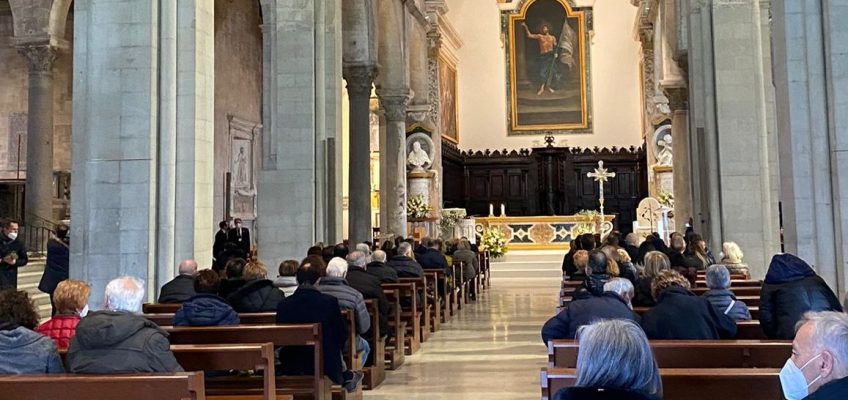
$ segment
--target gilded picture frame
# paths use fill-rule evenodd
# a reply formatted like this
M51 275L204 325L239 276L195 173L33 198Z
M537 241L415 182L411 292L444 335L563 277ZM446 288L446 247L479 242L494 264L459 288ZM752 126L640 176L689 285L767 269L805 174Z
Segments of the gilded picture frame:
M587 67L590 63L590 51L591 9L576 8L568 0L526 0L516 10L503 14L503 29L506 40L508 129L508 136L526 135L592 133L591 75Z
M458 75L456 63L443 54L440 54L438 71L439 77L439 102L440 128L442 137L456 144L459 144L459 121L458 98L459 87L458 86Z

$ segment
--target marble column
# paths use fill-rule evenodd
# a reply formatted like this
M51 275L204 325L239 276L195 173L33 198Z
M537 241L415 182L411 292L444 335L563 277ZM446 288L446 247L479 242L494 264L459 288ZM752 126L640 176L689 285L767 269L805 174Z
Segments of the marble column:
M351 243L359 243L371 240L371 203L370 194L371 190L370 169L370 99L373 83L376 73L376 66L350 66L344 68L344 79L346 80L349 99L350 134L349 155L349 239Z
M20 47L19 51L27 58L29 70L27 146L26 187L26 213L25 220L31 221L29 226L36 227L41 226L40 219L53 220L52 204L53 198L53 81L53 66L57 56L57 48L44 44Z
M407 107L412 94L407 90L391 91L382 89L378 94L385 115L386 125L386 137L383 155L386 161L380 164L386 167L385 181L383 185L385 192L380 194L386 197L387 229L386 234L407 237L406 216L406 129Z
M687 88L664 89L670 101L670 107L672 111L672 143L674 180L673 187L673 193L675 201L674 208L674 216L675 226L678 231L683 231L685 225L692 216L692 191L691 164L689 155L688 106L686 99Z

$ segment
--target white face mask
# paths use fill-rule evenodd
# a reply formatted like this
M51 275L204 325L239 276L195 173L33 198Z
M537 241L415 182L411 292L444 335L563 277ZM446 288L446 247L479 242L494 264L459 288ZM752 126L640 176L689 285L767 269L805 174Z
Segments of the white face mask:
M784 395L787 400L800 400L808 396L808 388L822 377L820 375L808 384L802 370L813 361L821 356L821 353L811 359L798 369L790 357L780 372L779 376Z
M10 240L14 241L17 238L18 234L17 232L10 232L6 235Z
M80 312L80 314L79 312L80 317L86 317L89 311L89 307L87 303Z

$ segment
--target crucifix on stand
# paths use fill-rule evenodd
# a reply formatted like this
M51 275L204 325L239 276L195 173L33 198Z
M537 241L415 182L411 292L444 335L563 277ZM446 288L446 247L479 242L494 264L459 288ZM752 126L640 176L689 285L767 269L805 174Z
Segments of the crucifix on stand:
M604 195L604 183L610 179L616 176L616 172L609 172L604 166L604 161L598 161L598 167L592 172L587 173L587 177L592 178L599 183L599 196L600 210L601 226L603 226L605 222L604 205L605 200Z

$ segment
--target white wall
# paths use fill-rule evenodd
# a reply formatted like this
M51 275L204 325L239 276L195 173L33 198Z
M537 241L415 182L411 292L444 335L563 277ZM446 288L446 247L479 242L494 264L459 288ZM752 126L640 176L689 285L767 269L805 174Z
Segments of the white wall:
M543 141L543 135L523 136L507 136L506 77L505 51L501 39L501 16L495 0L448 0L449 11L447 16L463 42L462 47L453 51L458 59L458 91L460 148L465 149L513 149L537 146ZM558 135L558 144L576 147L602 147L640 145L642 141L641 130L640 45L633 35L633 26L637 8L624 0L597 0L594 5L594 34L591 47L591 79L593 95L593 134Z

